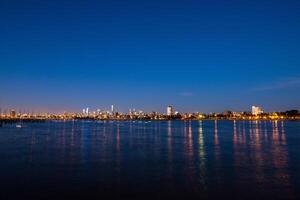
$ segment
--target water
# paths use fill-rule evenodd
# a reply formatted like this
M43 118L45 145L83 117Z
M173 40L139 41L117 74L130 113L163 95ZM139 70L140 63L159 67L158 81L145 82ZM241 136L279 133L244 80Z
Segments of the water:
M300 197L300 122L266 121L185 121L158 121L146 122L142 121L128 122L58 121L51 121L43 123L26 123L19 129L14 125L6 125L0 128L0 199L23 199L27 198L42 199L62 199L78 197L85 199L93 197L143 199L182 198L217 198L258 199L268 198L279 199L296 199Z

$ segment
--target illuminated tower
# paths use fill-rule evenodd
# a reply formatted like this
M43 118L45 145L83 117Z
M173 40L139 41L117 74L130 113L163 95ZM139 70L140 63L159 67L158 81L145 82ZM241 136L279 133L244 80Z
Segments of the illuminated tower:
M172 116L174 112L173 111L173 107L172 106L168 106L167 109L167 114L168 116Z
M111 114L114 114L114 105L111 105Z
M97 109L97 114L98 116L101 112L101 109Z
M10 117L15 117L16 116L16 112L13 108L10 112Z
M262 108L257 106L252 106L252 115L258 115L263 113L264 112Z

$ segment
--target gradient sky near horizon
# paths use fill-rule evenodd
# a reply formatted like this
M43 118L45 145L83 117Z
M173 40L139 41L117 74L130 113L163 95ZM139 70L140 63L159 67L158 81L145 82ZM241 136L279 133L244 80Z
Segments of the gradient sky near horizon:
M219 0L163 0L141 1L136 0L102 1L91 0L79 1L53 0L49 1L31 0L26 1L0 0L0 107L4 109L13 108L40 111L75 111L80 112L84 107L107 109L113 103L119 111L126 112L129 108L165 112L166 105L173 105L176 110L183 112L220 112L227 109L240 111L249 110L251 105L260 105L268 111L294 109L300 109L300 1L258 0L245 1Z

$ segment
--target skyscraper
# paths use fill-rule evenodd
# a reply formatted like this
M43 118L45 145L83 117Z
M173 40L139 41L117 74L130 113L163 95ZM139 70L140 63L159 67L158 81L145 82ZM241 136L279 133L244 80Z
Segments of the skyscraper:
M264 112L262 108L258 106L252 106L252 115L258 115L263 113Z
M13 108L10 112L10 116L13 117L17 116L16 115L16 112Z
M114 105L111 105L111 114L114 114Z
M168 106L167 109L167 114L168 116L172 116L174 112L173 109L173 107L172 106Z

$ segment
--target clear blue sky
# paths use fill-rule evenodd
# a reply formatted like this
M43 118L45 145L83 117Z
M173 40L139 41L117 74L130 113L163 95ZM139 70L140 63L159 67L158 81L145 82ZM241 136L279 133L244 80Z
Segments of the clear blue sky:
M300 1L265 0L237 1L225 0L196 0L108 1L77 1L53 0L45 2L40 0L32 1L0 0L0 108L32 109L39 111L80 111L84 107L108 109L109 105L114 104L116 108L124 112L131 108L142 109L146 111L165 111L165 107L170 104L177 110L183 112L201 111L206 112L220 112L227 109L236 110L249 110L252 104L263 106L267 111L293 109L300 109Z

